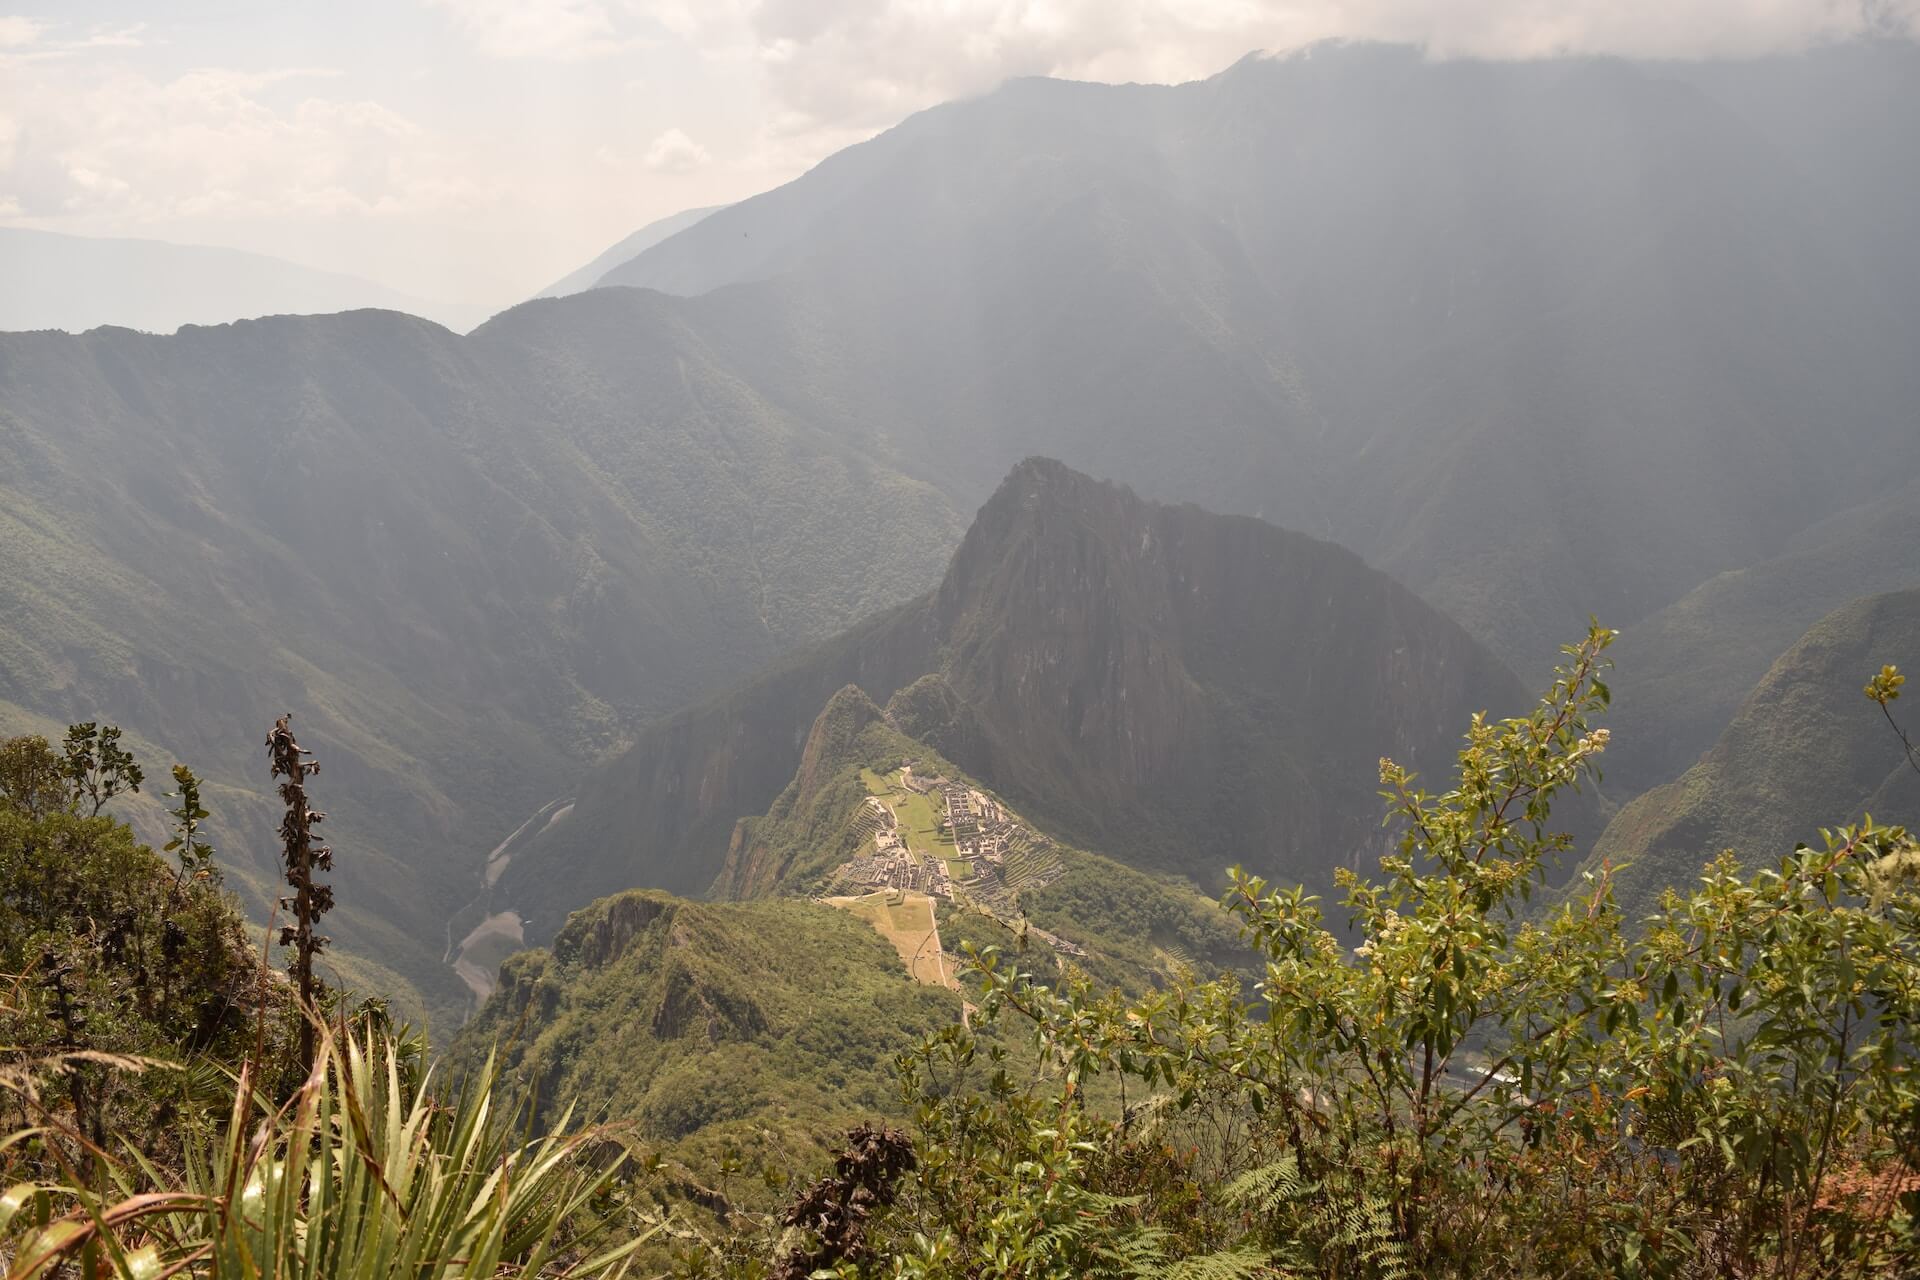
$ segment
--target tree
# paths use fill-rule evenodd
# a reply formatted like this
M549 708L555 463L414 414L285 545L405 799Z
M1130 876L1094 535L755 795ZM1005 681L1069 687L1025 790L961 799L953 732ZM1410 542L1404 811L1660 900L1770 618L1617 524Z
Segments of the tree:
M1920 773L1920 748L1916 746L1893 716L1891 704L1899 699L1906 678L1895 666L1887 665L1871 679L1865 689L1866 696L1880 707L1890 728L1901 744L1907 764Z
M62 761L45 738L37 734L12 738L0 744L0 797L26 816L38 817L68 804L68 779Z
M202 825L211 815L202 806L199 779L187 765L177 763L172 771L177 790L168 794L180 803L169 811L175 822L174 833L162 850L178 857L182 879L209 879L217 882L219 873L212 863L214 849L201 837Z
M256 1079L278 1094L285 1086L298 1015L286 983L262 966L244 920L211 877L182 877L117 819L74 813L62 759L42 738L16 738L0 744L0 775L7 777L0 800L0 1075L38 1074L64 1103L61 1126L19 1149L30 1162L51 1160L62 1133L77 1134L65 1154L80 1160L82 1140L98 1148L117 1137L156 1159L177 1148L183 1112L195 1105L209 1069L123 1069L113 1063L197 1059L235 1065L249 1049L257 1055ZM0 1122L7 1121L8 1098L0 1093Z
M133 756L119 745L121 730L114 725L101 726L93 721L70 726L65 737L63 770L69 784L69 803L77 812L83 803L89 805L88 816L97 816L105 805L120 793L139 791L145 776Z
M299 997L309 1015L301 1036L301 1062L308 1069L314 1064L315 1042L313 1021L317 1014L313 960L331 941L317 932L316 923L334 904L331 886L314 880L315 873L331 870L333 850L324 843L316 843L313 832L326 815L309 807L305 779L318 773L320 765L297 742L290 729L291 713L278 719L266 742L273 777L282 779L278 789L286 810L280 828L286 879L293 892L279 900L280 909L291 913L292 921L280 928L279 945L292 948L291 968Z

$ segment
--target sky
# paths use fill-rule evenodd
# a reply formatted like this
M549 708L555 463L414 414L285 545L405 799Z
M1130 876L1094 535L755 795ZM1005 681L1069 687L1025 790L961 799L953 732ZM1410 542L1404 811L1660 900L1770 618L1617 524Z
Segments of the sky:
M531 294L646 222L691 207L734 201L788 181L825 156L940 101L987 91L1010 76L1042 74L1108 81L1180 82L1213 74L1254 49L1280 53L1331 37L1420 42L1433 56L1528 57L1597 52L1656 58L1760 55L1868 33L1920 35L1920 0L74 0L0 5L0 225L231 246L364 276L420 297L503 305Z

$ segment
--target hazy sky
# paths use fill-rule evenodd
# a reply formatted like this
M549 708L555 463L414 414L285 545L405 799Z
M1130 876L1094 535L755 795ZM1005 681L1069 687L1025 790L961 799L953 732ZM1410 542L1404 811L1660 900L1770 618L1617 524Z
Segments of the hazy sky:
M165 0L67 0L9 5L0 0L0 223L237 246L363 275L426 297L505 303L532 292L645 222L683 208L737 199L789 179L823 156L934 102L986 89L1013 74L1051 74L1093 79L1178 81L1211 74L1251 49L1287 50L1330 35L1424 41L1435 53L1514 57L1573 51L1678 56L1766 53L1871 30L1920 34L1920 0Z

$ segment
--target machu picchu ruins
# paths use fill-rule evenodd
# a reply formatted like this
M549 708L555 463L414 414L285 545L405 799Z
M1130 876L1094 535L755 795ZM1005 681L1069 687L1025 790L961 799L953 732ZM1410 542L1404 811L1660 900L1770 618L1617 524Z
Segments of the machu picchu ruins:
M1056 843L1024 822L996 798L965 783L921 774L909 762L883 776L868 769L863 775L870 792L853 824L861 850L831 874L828 895L874 893L923 894L979 910L1067 955L1084 956L1081 946L1027 923L1018 896L1055 880L1064 870Z

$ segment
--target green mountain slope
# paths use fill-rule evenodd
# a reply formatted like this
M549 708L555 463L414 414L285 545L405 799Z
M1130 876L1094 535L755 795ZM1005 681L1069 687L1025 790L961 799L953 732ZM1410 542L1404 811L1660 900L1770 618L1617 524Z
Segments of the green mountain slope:
M893 1111L892 1057L913 1038L960 1018L958 994L911 981L892 948L869 926L844 912L799 899L710 905L637 890L600 901L574 915L548 949L518 953L503 965L497 992L462 1031L453 1051L457 1061L501 1044L506 1063L556 1106L570 1098L583 1114L629 1122L644 1143L675 1143L699 1133L703 1143L687 1153L692 1162L728 1143L757 1148L771 1126L782 1140L825 1148L837 1131L865 1116ZM806 1147L799 1146L793 1166L805 1165Z
M1523 706L1520 684L1456 625L1343 549L1254 520L1153 503L1037 458L1020 465L981 511L935 593L871 621L714 700L655 724L576 792L567 818L514 845L494 903L530 916L537 936L582 898L637 883L699 893L719 877L737 817L769 809L801 768L820 707L849 683L879 701L914 686L892 709L902 730L941 752L1056 839L1146 867L1177 871L1209 884L1232 862L1319 884L1336 864L1365 860L1380 847L1374 777L1383 753L1425 768L1445 763L1472 712Z
M1676 777L1710 747L1770 665L1822 616L1859 597L1920 585L1920 483L1876 501L1835 515L1801 533L1787 552L1761 563L1715 576L1651 618L1626 629L1613 649L1619 673L1610 720L1617 735L1608 759L1606 791L1627 798Z
M856 455L749 396L640 295L603 293L580 307L525 310L463 339L426 322L382 312L260 321L158 337L120 330L0 336L0 707L10 730L98 718L127 726L151 766L184 759L209 776L237 882L258 912L270 897L272 805L258 743L274 716L289 710L328 770L321 784L339 851L340 943L431 989L426 1002L445 1013L465 1000L442 960L480 886L484 855L583 762L621 742L633 720L678 704L931 582L959 524L933 491Z
M1747 697L1710 752L1673 782L1639 795L1616 816L1594 846L1587 866L1627 863L1619 878L1620 896L1632 915L1645 908L1664 886L1689 880L1717 852L1730 848L1750 863L1762 863L1816 836L1817 829L1857 821L1865 812L1882 822L1910 825L1920 821L1920 777L1909 769L1877 710L1860 692L1867 678L1887 663L1912 665L1920 651L1920 589L1855 600L1823 618L1776 661Z
M1053 972L1071 963L1109 985L1136 990L1170 974L1176 963L1212 972L1245 959L1232 927L1213 901L1183 882L1149 874L1053 839L937 751L902 731L897 698L884 712L856 687L848 686L829 699L810 731L794 779L764 815L739 822L713 889L717 896L743 898L804 894L858 910L866 898L931 897L943 931L979 943L1026 949L1031 964ZM944 799L949 791L961 795L970 820L956 830Z

